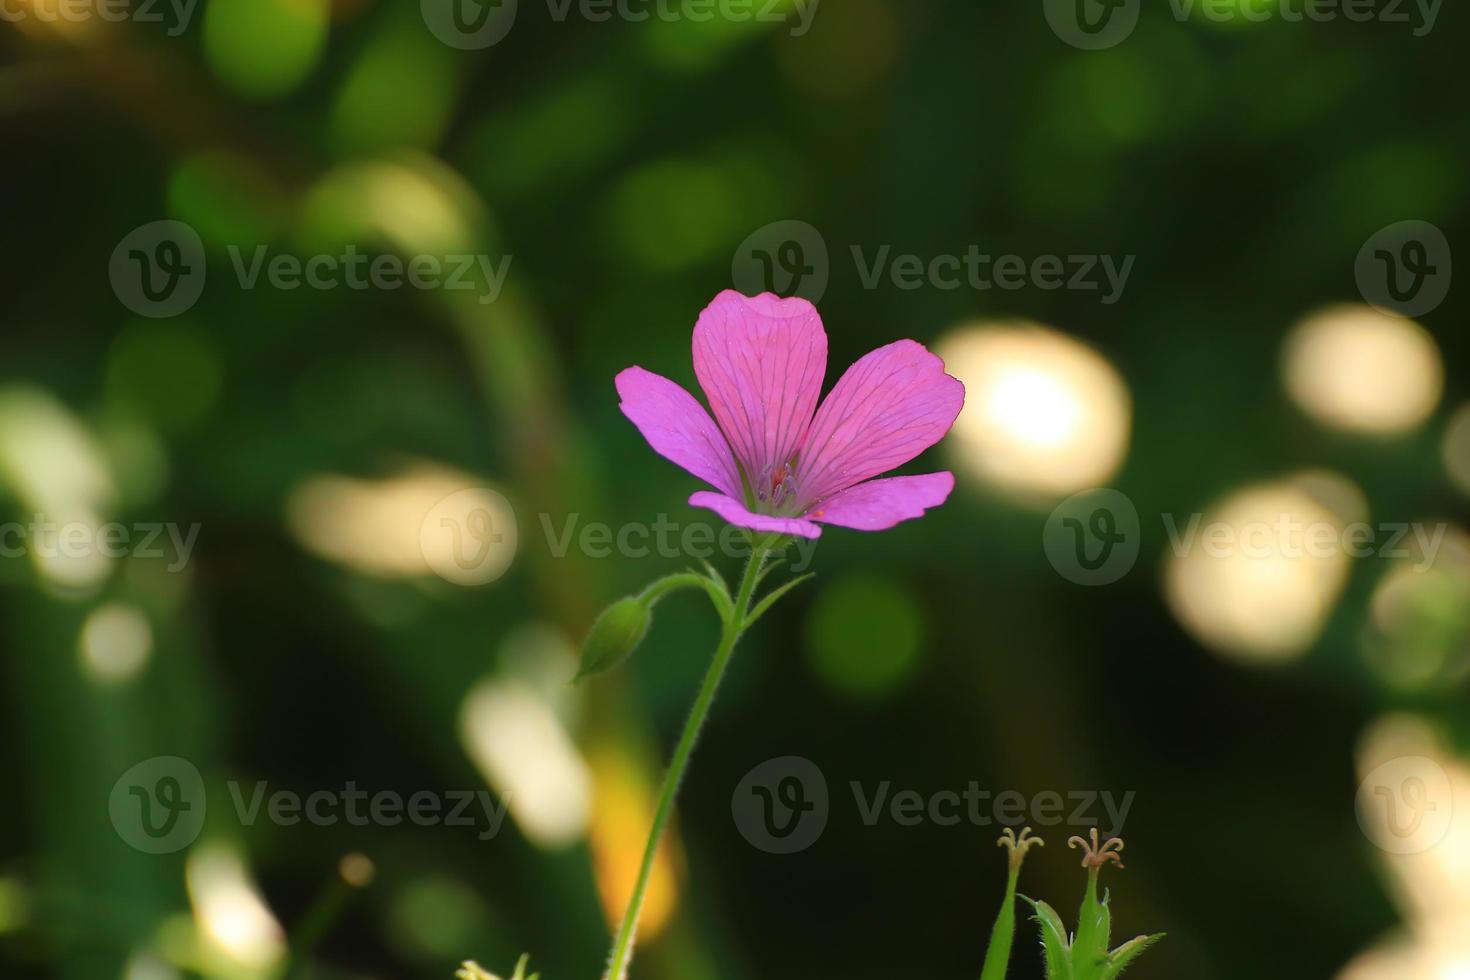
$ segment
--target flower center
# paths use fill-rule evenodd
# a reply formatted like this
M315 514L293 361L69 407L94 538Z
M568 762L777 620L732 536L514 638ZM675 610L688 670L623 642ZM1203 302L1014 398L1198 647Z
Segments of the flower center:
M759 511L767 513L779 513L784 508L795 505L797 483L794 459L768 468L761 476L754 489Z

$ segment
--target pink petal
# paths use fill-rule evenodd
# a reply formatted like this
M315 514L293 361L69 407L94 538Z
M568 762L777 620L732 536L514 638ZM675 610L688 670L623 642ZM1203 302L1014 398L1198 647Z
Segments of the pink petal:
M798 298L784 299L768 293L751 298L729 289L719 294L699 317L693 333L693 359L695 372L718 422L755 492L767 493L780 472L804 442L820 393L826 367L827 339L819 315L810 302Z
M878 349L858 360L839 380L817 411L797 467L796 484L800 499L810 505L911 460L938 441L949 431L964 402L964 385L944 373L943 361L913 340L902 340Z
M806 515L810 520L865 531L876 531L888 529L903 521L922 516L928 508L939 506L947 499L954 487L954 476L947 471L928 474L888 478L866 482L835 494Z
M820 537L822 529L810 521L797 518L787 518L750 513L741 503L730 497L706 491L694 493L689 499L689 505L712 510L731 524L759 531L793 535L814 539Z
M657 453L728 494L740 494L741 483L731 450L716 424L693 396L673 381L638 367L631 367L617 375L615 382L621 401L620 408Z

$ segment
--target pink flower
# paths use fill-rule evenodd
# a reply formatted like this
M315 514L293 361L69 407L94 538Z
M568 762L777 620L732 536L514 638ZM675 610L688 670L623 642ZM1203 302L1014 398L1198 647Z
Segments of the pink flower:
M955 484L951 472L872 479L915 458L946 435L964 403L964 385L944 372L942 361L914 340L902 340L872 351L849 368L818 407L827 360L827 338L817 311L807 300L763 294L753 299L727 289L701 313L693 333L693 366L714 418L680 385L636 366L626 369L615 378L622 410L657 452L719 490L693 493L688 503L712 510L731 523L758 531L819 538L823 523L870 531L888 529L946 501Z

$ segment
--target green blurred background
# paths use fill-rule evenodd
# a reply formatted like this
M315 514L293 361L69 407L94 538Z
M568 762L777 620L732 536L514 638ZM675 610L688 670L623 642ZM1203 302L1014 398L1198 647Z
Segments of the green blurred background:
M0 571L6 808L0 809L0 971L18 977L446 977L466 957L502 972L525 950L548 980L597 977L641 848L658 776L718 634L698 600L669 599L644 650L621 671L572 689L577 642L600 607L690 559L558 553L546 528L708 518L683 504L697 482L653 454L618 412L612 376L634 362L693 386L688 334L708 299L743 280L771 222L805 221L827 251L824 275L783 286L818 292L832 349L827 382L864 351L903 336L937 347L971 391L957 432L921 462L956 470L959 488L943 509L880 536L830 529L815 556L819 578L782 603L744 643L697 752L647 914L634 976L682 980L976 976L1004 877L996 827L865 824L848 788L1132 792L1127 871L1109 872L1117 934L1170 933L1130 974L1145 978L1460 980L1470 975L1470 578L1466 304L1455 290L1413 324L1363 307L1354 261L1379 228L1412 219L1467 240L1464 10L1445 10L1428 33L1390 22L1216 21L1150 1L1122 44L1085 52L1050 29L1041 1L823 0L803 33L799 21L593 18L524 0L500 42L472 51L442 41L445 5L394 0L205 0L185 19L163 4L57 19L43 0L8 0L0 34L6 290L0 366L0 496L7 524L119 524L136 544L154 522L199 530L191 552L47 555L11 535ZM241 825L228 781L291 791L509 792L510 818L493 839L451 826ZM1175 554L1161 515L1242 522L1286 514L1322 522L1446 526L1434 555L1240 559ZM1117 303L1083 289L868 286L854 254L964 255L971 245L989 254L1137 257ZM463 290L245 287L232 264L263 244L271 255L511 256L503 291ZM748 844L731 817L731 791L756 764L790 754L818 764L833 794L826 834L798 855L770 855ZM1141 555L1126 576L1095 588L1070 581L1047 560L1042 531L1056 501L1098 484L1123 491L1140 513ZM199 838L165 855L139 851L108 816L125 772L160 755L186 759L207 786L209 809ZM161 317L128 308L113 257L135 230L167 218L195 231L208 272L197 301ZM1428 757L1447 785L1433 846L1396 856L1354 798L1379 764ZM1023 889L1071 912L1083 878L1058 826L1027 866ZM455 526L500 556L466 574L437 528L488 511L496 527ZM1026 924L1012 976L1041 976Z

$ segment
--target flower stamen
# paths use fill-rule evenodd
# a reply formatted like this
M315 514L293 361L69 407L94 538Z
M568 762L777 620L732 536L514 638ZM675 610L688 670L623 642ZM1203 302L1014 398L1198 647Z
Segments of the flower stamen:
M1099 832L1095 826L1090 832L1090 842L1078 836L1071 837L1068 842L1069 849L1080 847L1083 851L1082 866L1091 870L1099 870L1111 860L1120 870L1124 867L1121 855L1125 845L1123 839L1116 837L1110 838L1105 842L1099 843Z
M1008 848L1010 854L1010 865L1012 869L1018 869L1030 848L1034 846L1039 847L1044 846L1044 840L1038 837L1031 836L1032 832L1029 826L1023 828L1019 837L1012 828L1007 827L1003 830L1002 835L997 841L997 846Z

